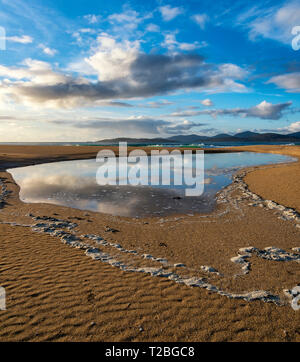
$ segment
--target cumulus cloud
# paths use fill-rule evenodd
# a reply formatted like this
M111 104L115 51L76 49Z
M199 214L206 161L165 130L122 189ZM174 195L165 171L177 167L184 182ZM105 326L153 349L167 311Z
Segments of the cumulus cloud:
M248 90L240 81L249 74L243 69L233 64L214 65L205 63L203 57L197 54L148 54L141 52L139 41L132 42L126 41L119 43L113 38L103 33L98 37L98 47L94 49L94 53L83 60L89 70L89 74L94 74L98 76L98 80L90 80L81 76L76 77L68 74L58 69L53 69L49 63L30 59L25 60L22 66L16 67L0 66L0 94L20 103L34 105L43 105L49 107L78 107L88 105L96 105L100 101L107 101L151 97L181 90L199 90L224 92L228 91L235 92L244 92Z
M60 83L64 83L68 81L70 77L62 73L53 71L52 67L49 63L37 60L33 60L29 58L22 62L23 67L7 67L0 64L0 77L7 78L13 80L20 80L20 82L15 84L14 82L10 81L7 82L7 85L18 85L27 84L26 80L30 80L30 84L45 84L52 85ZM4 80L2 85L6 84L6 80Z
M178 7L172 7L169 5L165 5L167 6L163 6L159 7L159 10L162 16L164 21L168 21L172 20L176 17L184 12L182 8Z
M192 18L200 27L203 31L204 30L206 25L209 20L209 17L205 14L195 14Z
M51 106L56 107L65 106L65 100L66 102L68 97L64 98L64 94L54 94L57 86L59 90L62 85L78 84L78 86L87 85L88 81L80 77L76 78L76 80L71 76L59 71L54 71L49 63L41 61L29 59L27 59L22 63L23 67L8 67L0 65L0 77L4 77L0 84L0 95L12 101L32 106L42 103ZM38 95L39 90L46 90L50 91L48 95L44 94Z
M286 92L293 93L300 93L300 72L293 72L295 73L290 73L272 77L267 83L271 83L275 84L280 88L282 88L286 90Z
M266 132L278 132L283 134L287 134L296 133L300 132L300 121L296 121L285 127L278 128L270 130L271 129L265 129L259 131Z
M114 38L104 33L98 36L98 47L94 55L88 58L85 58L85 62L93 68L98 74L99 80L104 81L109 81L118 78L126 78L130 76L131 68L132 65L139 55L139 49L140 45L138 41L132 42L127 41L118 44Z
M288 131L292 133L296 132L300 132L300 121L296 122L295 122L291 124L287 127Z
M213 117L224 116L231 116L252 117L261 119L276 120L281 118L283 114L282 112L288 108L293 102L289 102L276 104L269 103L263 100L261 103L255 106L248 108L221 109L211 110L194 111L190 111L176 112L169 115L175 117L189 117L201 115L209 115Z
M208 98L201 101L201 103L202 105L207 106L209 107L214 105L212 101Z
M281 118L282 116L282 111L283 111L293 103L291 102L282 103L278 104L274 104L264 101L262 102L256 106L252 107L247 110L246 115L248 117L256 117L262 119L266 119L277 120Z

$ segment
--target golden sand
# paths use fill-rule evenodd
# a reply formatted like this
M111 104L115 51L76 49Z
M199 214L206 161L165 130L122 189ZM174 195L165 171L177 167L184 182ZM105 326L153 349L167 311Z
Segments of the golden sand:
M93 260L84 255L84 251L61 243L60 239L44 233L36 233L29 227L8 225L1 222L16 222L22 226L33 222L28 215L49 216L78 223L75 235L98 234L110 243L118 243L126 248L168 259L172 263L183 263L193 275L204 278L217 287L233 293L241 293L256 290L265 290L282 295L283 289L292 288L300 281L300 264L295 262L277 262L263 259L256 256L251 257L251 271L246 275L233 276L241 272L241 267L229 260L237 255L240 248L251 246L262 249L273 246L289 251L299 245L300 230L292 220L282 220L276 210L250 206L248 201L243 200L236 206L239 195L237 191L233 193L231 202L226 207L221 205L211 214L204 218L198 215L191 217L181 215L178 220L173 217L141 219L137 220L46 204L24 204L18 198L18 187L4 169L12 166L59 160L89 158L94 157L100 148L94 147L0 146L0 178L11 193L0 211L0 286L5 287L7 295L7 311L0 311L0 341L300 341L300 311L293 311L287 299L285 305L280 306L270 303L232 299L204 289L185 286L163 278L154 277L140 273L125 272L100 261ZM299 186L300 162L291 164L260 167L246 175L245 180L251 190L262 197L300 211ZM258 152L273 152L300 157L300 147L252 146L225 150L227 151L244 150ZM200 269L201 265L212 266L226 276L209 275ZM114 233L108 231L109 227L119 230Z

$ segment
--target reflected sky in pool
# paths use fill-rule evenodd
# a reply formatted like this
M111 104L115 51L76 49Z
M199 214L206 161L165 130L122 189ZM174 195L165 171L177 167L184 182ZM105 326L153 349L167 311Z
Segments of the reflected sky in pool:
M20 197L22 201L33 203L44 202L86 210L90 210L114 215L134 217L159 216L173 214L192 214L212 211L215 204L215 194L222 188L230 184L232 175L241 167L294 161L292 157L274 154L264 154L245 152L239 153L204 154L205 175L204 192L201 196L193 197L187 197L184 193L185 186L158 186L154 187L146 186L126 186L110 185L99 186L96 182L96 173L99 166L95 159L89 160L72 161L51 163L12 169L8 170L20 187ZM193 167L195 167L195 159L193 159Z

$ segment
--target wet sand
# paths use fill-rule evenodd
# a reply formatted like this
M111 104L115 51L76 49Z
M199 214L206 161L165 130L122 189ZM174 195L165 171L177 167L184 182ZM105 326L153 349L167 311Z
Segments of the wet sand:
M98 147L80 147L0 146L1 186L4 201L0 207L0 285L7 289L7 311L0 311L0 341L207 341L300 341L300 312L291 308L290 299L282 290L294 288L300 280L299 252L292 249L300 247L300 232L297 214L300 210L299 193L299 177L300 163L254 167L244 177L250 191L244 190L239 179L220 195L217 209L213 213L205 215L134 219L84 211L47 204L23 204L18 197L18 187L5 169L13 167L58 160L92 158L98 151ZM223 152L247 151L280 153L300 157L300 146L250 146L227 149ZM97 254L87 253L92 247L111 256L120 264L149 272L122 271L117 264L91 259ZM194 279L193 286L164 277L152 276L147 268L160 269L180 276L182 280ZM250 263L248 272L244 273L243 265L230 260L243 253L239 249L250 246L257 248L245 260ZM54 235L46 231L51 223L60 231L74 235L83 246L77 249L60 234ZM278 255L263 250L271 246L283 249L289 256L294 255L296 259L288 261L270 260ZM252 301L234 298L255 291L267 292L260 300ZM104 245L82 236L91 234L103 238L108 244ZM292 211L272 206L264 200L272 200L279 204L296 209ZM203 266L211 266L220 274L207 271ZM268 295L278 296L281 303L275 303ZM159 263L158 258L167 259L167 264ZM259 195L259 199L254 201L251 192ZM123 251L111 245L121 244ZM133 249L137 254L124 253ZM31 227L39 222L43 226ZM216 290L232 296L221 295ZM151 254L155 259L144 257ZM75 222L75 228L68 229Z

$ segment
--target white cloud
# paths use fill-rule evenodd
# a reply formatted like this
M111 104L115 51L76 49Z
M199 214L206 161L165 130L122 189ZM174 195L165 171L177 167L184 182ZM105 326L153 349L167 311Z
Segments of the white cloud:
M137 12L135 10L127 9L120 13L115 13L108 16L108 20L113 27L112 27L111 31L118 34L120 36L135 31L139 25L141 23L146 19L148 19L152 17L152 13L148 13L143 16L142 16Z
M29 58L23 61L24 67L20 68L14 67L8 67L0 65L0 77L5 77L10 79L23 80L30 79L31 82L35 84L56 84L59 82L66 82L68 79L68 77L62 73L54 72L50 64L46 62L35 60Z
M82 43L83 39L82 40L81 33L78 31L76 31L72 33L72 37L76 39L76 40L79 44Z
M158 25L151 23L147 25L146 30L149 32L160 32L160 27Z
M43 49L43 52L48 55L53 56L57 53L57 50L46 47Z
M300 121L296 121L285 127L278 128L271 131L278 132L285 134L295 133L300 132Z
M202 106L203 105L209 107L214 105L212 101L208 98L201 101Z
M255 117L263 119L273 119L275 120L281 118L282 114L282 110L283 110L290 105L291 105L291 102L284 103L280 104L274 104L267 102L265 100L256 106L252 107L246 112L246 116L251 117Z
M197 49L202 48L207 46L207 43L203 41L204 42L199 43L198 41L192 42L194 43L179 42L176 40L176 36L175 33L168 33L164 35L164 41L161 45L172 51L177 49L181 50L190 51Z
M99 15L91 14L87 14L89 15L85 15L84 18L86 20L91 24L95 24L96 23L100 20L101 16Z
M269 103L263 100L261 103L255 106L248 108L219 109L207 110L194 111L190 111L176 112L169 115L172 117L191 117L201 115L209 115L215 118L219 116L239 116L244 118L248 117L252 117L261 119L278 120L283 116L282 112L286 110L293 102L289 102L276 104Z
M98 46L97 50L94 55L88 58L85 58L86 63L92 67L97 73L100 81L107 81L112 80L118 78L125 78L129 76L131 70L130 69L131 65L137 57L139 53L139 42L132 42L126 41L122 43L117 43L115 39L107 34L103 33L98 38Z
M139 14L136 11L132 10L127 10L122 13L116 13L112 14L108 17L109 21L113 22L124 23L134 23L135 25L141 21L139 18Z
M86 122L79 122L73 123L73 127L88 129L86 128L96 129L101 129L102 132L110 134L114 134L118 136L131 135L135 136L148 134L149 135L167 135L187 133L193 128L205 125L204 123L196 123L186 120L178 122L169 121L142 116L135 116L125 119L97 119ZM57 122L61 124L65 122Z
M36 87L40 89L46 87L50 88L58 85L70 84L75 81L71 76L62 73L58 71L54 71L49 63L41 61L29 59L27 59L22 63L23 67L8 67L0 65L0 77L5 78L0 83L0 93L9 103L13 102L20 103L26 106L35 107L43 104L47 107L56 107L60 108L69 107L74 107L77 101L79 105L78 99L74 98L64 98L63 94L54 96L54 94L46 99L39 99L39 91L29 94L31 89L32 91ZM76 83L77 84L87 84L88 81L81 77L76 79Z
M77 31L80 33L87 33L94 34L97 32L93 29L89 28L82 28Z
M209 20L209 17L205 14L197 14L193 16L192 19L199 25L202 30L204 30L206 25Z
M249 74L247 70L235 64L230 63L226 63L218 66L213 76L218 82L218 79L223 79L222 84L211 89L207 89L207 93L217 93L230 92L242 93L249 92L249 89L243 84L237 81L243 80L247 78Z
M249 29L249 38L254 41L259 37L267 38L279 41L286 44L290 44L294 36L290 33L293 27L299 25L300 13L300 5L299 1L286 1L283 5L264 8L254 7L246 12L241 14L238 19L239 24L244 26Z
M216 70L214 72L211 76L214 80L217 86L206 89L206 93L222 93L227 92L243 93L251 91L246 86L237 81L244 80L248 77L249 73L247 70L237 65L230 63L226 63L217 66ZM220 78L222 80L220 83Z
M24 36L7 36L6 39L7 41L16 42L14 43L28 44L33 42L33 38L32 37L27 35L22 35Z
M272 83L276 84L279 88L284 88L287 92L292 93L300 93L300 72L293 72L295 73L290 73L272 77L267 83Z
M249 73L248 71L234 64L230 63L225 63L219 66L219 72L224 76L226 76L230 78L238 79L242 79L246 77Z
M300 132L300 121L296 122L295 122L291 124L287 127L288 131L292 132L290 133L296 132Z
M39 44L39 48L41 48L46 55L53 56L57 53L57 50L56 49L50 48L46 46L43 44Z
M203 57L197 54L147 54L141 51L139 41L119 41L105 33L101 33L98 38L97 46L91 49L91 55L70 65L68 69L77 70L79 74L85 74L80 70L84 69L86 75L97 75L99 79L87 79L80 76L75 77L61 70L53 68L49 63L30 59L26 59L20 67L10 67L0 66L0 99L2 103L8 101L9 105L18 103L27 106L61 108L76 108L84 106L99 106L99 102L108 102L114 100L122 101L126 99L143 98L151 97L175 92L179 90L186 91L193 89L197 91L246 91L247 89L243 84L237 81L248 73L239 67L232 64L218 65L205 63Z
M86 76L97 76L98 73L97 72L91 65L89 65L85 59L78 59L73 62L67 65L66 71L73 72Z
M81 28L71 33L72 37L76 39L76 40L79 45L83 45L85 42L85 38L82 36L87 36L91 35L96 34L96 30L95 29L87 28Z
M184 12L182 8L178 7L172 7L169 5L165 5L167 6L163 6L159 7L159 10L162 16L164 21L169 21L173 19Z

